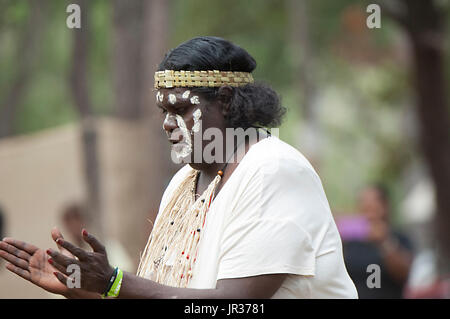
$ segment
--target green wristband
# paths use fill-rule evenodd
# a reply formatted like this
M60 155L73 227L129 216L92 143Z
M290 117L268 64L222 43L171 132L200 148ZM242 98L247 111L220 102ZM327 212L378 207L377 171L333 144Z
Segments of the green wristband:
M116 277L111 287L106 293L102 295L103 298L108 297L117 298L120 292L123 276L123 271L119 269L118 269Z

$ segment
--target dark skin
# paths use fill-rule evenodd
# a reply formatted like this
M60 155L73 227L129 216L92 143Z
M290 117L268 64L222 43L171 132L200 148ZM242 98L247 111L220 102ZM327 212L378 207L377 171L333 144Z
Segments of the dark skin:
M82 237L92 248L91 252L86 251L63 239L62 234L56 229L52 229L52 237L57 244L59 251L51 249L45 251L27 243L6 237L0 244L0 257L8 261L7 269L21 277L50 292L63 295L68 298L99 298L105 289L114 269L109 263L104 246L92 235L83 230ZM250 298L262 299L271 297L281 286L288 274L273 274L218 280L215 289L203 289L177 288L166 286L124 271L123 280L119 298L184 298L188 299L201 298L237 298L241 299ZM200 104L194 105L187 101L179 98L186 89L182 88L166 89L159 89L164 96L163 103L158 103L158 107L172 115L177 114L183 117L189 131L194 123L192 114L199 107L202 112L202 130L211 127L219 128L223 133L224 139L224 151L226 143L226 124L225 117L228 111L228 102L232 92L232 88L226 86L219 88L218 97L214 102L205 101L200 94L190 93L200 97ZM203 162L189 164L195 169L199 170L200 174L197 183L196 195L203 193L233 152L225 152L223 160L210 163ZM81 288L68 289L66 285L70 273L66 271L67 265L75 264L79 266L81 271ZM163 127L170 140L183 139L180 135L175 134L179 128L171 115L168 120L164 121ZM220 191L238 165L239 160L227 165L216 193ZM168 102L167 97L169 93L176 94L178 102L173 105ZM247 141L239 147L244 148L246 153L254 141ZM193 145L198 137L201 132L192 135Z
M56 267L48 262L48 256L45 250L39 248L34 245L18 240L10 238L4 238L0 243L0 257L4 259L8 262L5 268L24 279L44 289L49 292L62 295L68 298L100 298L99 294L80 289L70 289L66 286L66 282L62 283L55 275L58 271ZM59 250L59 254L68 258L74 258L74 255L64 248L57 244ZM52 240L64 239L61 233L56 227L51 232Z

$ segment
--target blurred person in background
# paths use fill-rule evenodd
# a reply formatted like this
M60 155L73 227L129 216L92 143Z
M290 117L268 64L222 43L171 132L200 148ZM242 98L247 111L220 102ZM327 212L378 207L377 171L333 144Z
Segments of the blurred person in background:
M83 238L82 233L83 228L87 228L87 220L84 206L79 203L75 202L66 206L61 213L61 220L63 227L68 235L69 240L79 247L86 249L89 247ZM130 271L134 270L134 266L129 256L122 245L116 240L112 238L109 238L104 242L108 252L108 258L115 264L120 265L121 268Z
M408 277L413 257L412 250L412 244L405 234L393 228L391 223L390 198L387 190L382 184L375 184L365 187L358 196L358 217L343 219L337 223L342 237L344 250L344 257L348 271L356 286L360 299L374 299L383 298L396 299L403 298L403 293ZM368 266L373 264L378 265L380 270L379 287L369 287L368 278L372 272Z
M83 228L87 227L86 226L84 215L84 209L81 204L76 203L72 203L64 208L61 213L61 221L63 226L67 232L70 240L74 242L77 246L81 247L85 247L85 242L82 237L81 233Z

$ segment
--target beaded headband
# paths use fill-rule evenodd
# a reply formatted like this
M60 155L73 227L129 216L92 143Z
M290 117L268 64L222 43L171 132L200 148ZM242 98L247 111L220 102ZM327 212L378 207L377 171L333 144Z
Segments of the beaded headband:
M154 85L155 89L163 88L184 87L219 87L223 85L227 85L236 87L245 85L254 81L251 73L245 72L217 71L219 70L205 71L183 71L166 70L164 71L159 71L155 72L155 81Z

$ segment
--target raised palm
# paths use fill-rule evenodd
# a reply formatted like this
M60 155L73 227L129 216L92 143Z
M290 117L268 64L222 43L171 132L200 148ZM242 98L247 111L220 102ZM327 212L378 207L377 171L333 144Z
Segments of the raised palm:
M10 271L40 287L49 292L66 296L67 297L74 292L59 281L53 273L58 270L49 264L46 251L35 246L21 241L10 238L6 238L0 242L0 257L9 262L6 267ZM58 229L54 228L52 231L52 236L55 242L57 238L62 238L62 236ZM61 253L69 257L74 258L72 254L65 249L58 246Z
M48 257L45 250L36 248L36 249L29 260L29 264L28 271L30 273L29 277L30 277L29 281L46 290L53 293L64 295L68 295L68 288L59 281L53 273L58 270L48 263Z

